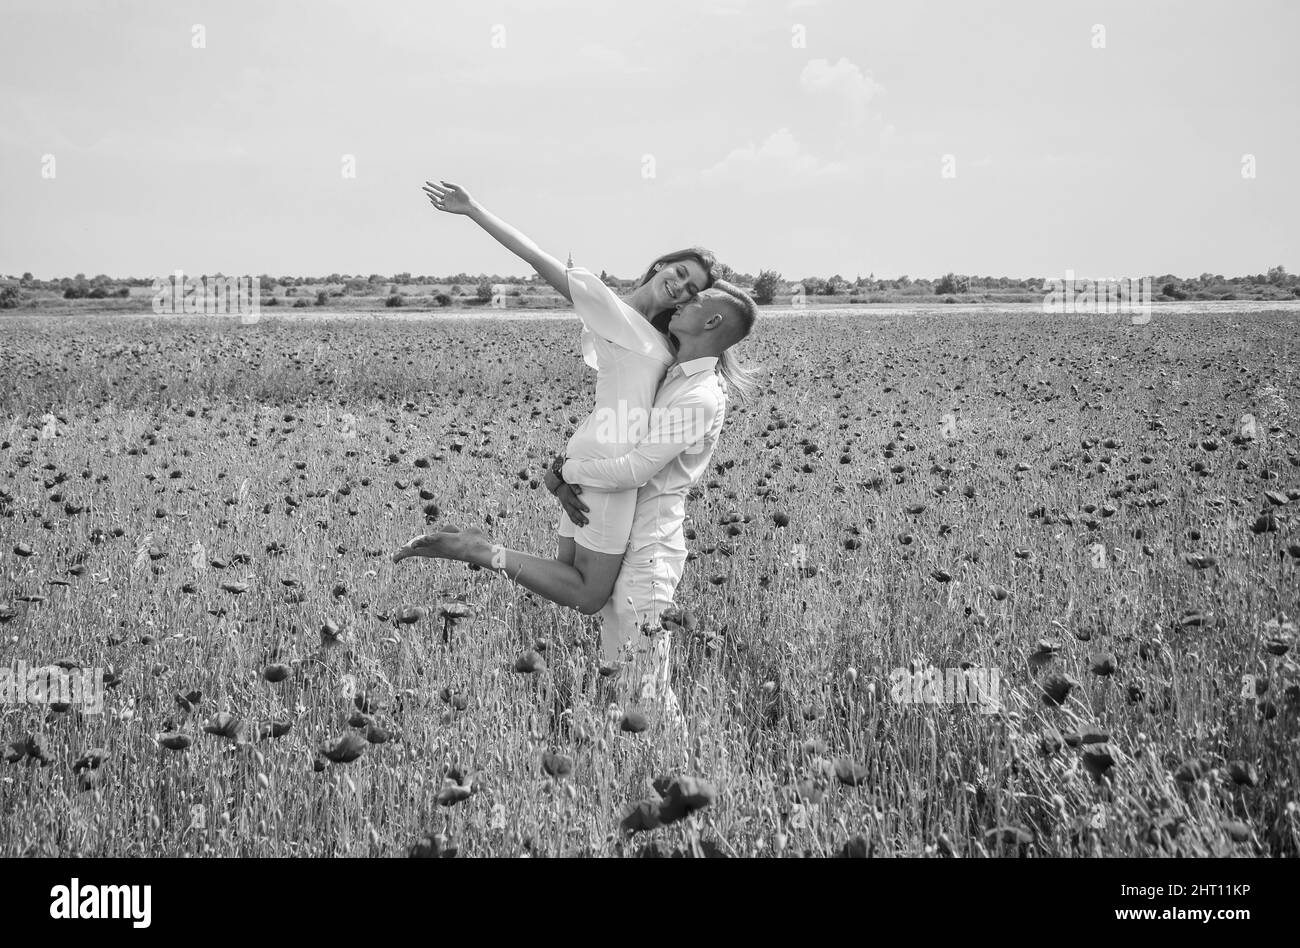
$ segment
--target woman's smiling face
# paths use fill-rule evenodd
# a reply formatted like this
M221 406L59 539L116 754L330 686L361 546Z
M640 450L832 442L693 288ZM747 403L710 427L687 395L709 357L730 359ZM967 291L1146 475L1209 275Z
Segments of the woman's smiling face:
M664 309L676 306L695 297L707 283L707 273L696 260L687 259L663 265L654 278L653 285L656 294Z

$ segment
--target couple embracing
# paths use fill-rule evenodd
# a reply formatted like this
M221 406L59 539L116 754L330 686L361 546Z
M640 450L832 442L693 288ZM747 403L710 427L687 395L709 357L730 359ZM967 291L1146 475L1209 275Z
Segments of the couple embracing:
M600 613L603 660L621 665L620 702L681 733L684 723L669 681L669 632L660 629L659 615L670 606L687 557L683 527L686 495L705 473L722 426L728 398L752 395L753 383L729 350L751 333L758 311L749 295L714 276L715 258L700 247L667 254L654 261L631 292L621 299L586 268L567 267L513 227L496 217L457 185L444 181L424 186L431 204L442 212L465 215L529 265L573 305L582 322L581 347L585 363L596 370L595 405L546 474L546 485L562 505L556 558L547 558L501 547L478 529L449 527L414 538L392 555L395 562L414 556L458 560L492 570L550 600L588 615Z

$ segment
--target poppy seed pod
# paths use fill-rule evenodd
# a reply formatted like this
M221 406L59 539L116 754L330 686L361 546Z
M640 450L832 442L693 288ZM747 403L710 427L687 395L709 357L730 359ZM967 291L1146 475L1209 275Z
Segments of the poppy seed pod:
M572 775L574 764L572 758L561 754L547 752L542 755L541 763L543 771L549 776L559 779Z
M1225 820L1219 825L1234 843L1241 843L1248 842L1251 836L1251 831L1249 825L1239 820Z

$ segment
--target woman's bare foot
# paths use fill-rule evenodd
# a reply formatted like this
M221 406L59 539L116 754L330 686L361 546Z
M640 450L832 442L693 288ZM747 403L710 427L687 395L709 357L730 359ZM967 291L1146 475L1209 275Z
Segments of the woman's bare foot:
M410 556L416 556L457 560L482 566L495 566L491 561L492 548L486 536L481 530L474 528L461 529L450 525L434 533L414 538L392 555L393 562L398 562Z

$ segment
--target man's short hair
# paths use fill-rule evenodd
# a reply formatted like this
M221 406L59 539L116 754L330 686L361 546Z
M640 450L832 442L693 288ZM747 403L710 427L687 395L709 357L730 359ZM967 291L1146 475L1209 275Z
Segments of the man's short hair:
M758 316L759 312L757 305L751 297L737 286L724 280L715 280L710 288L703 292L719 297L723 297L731 304L730 309L736 315L737 338L733 341L738 341L749 335Z

